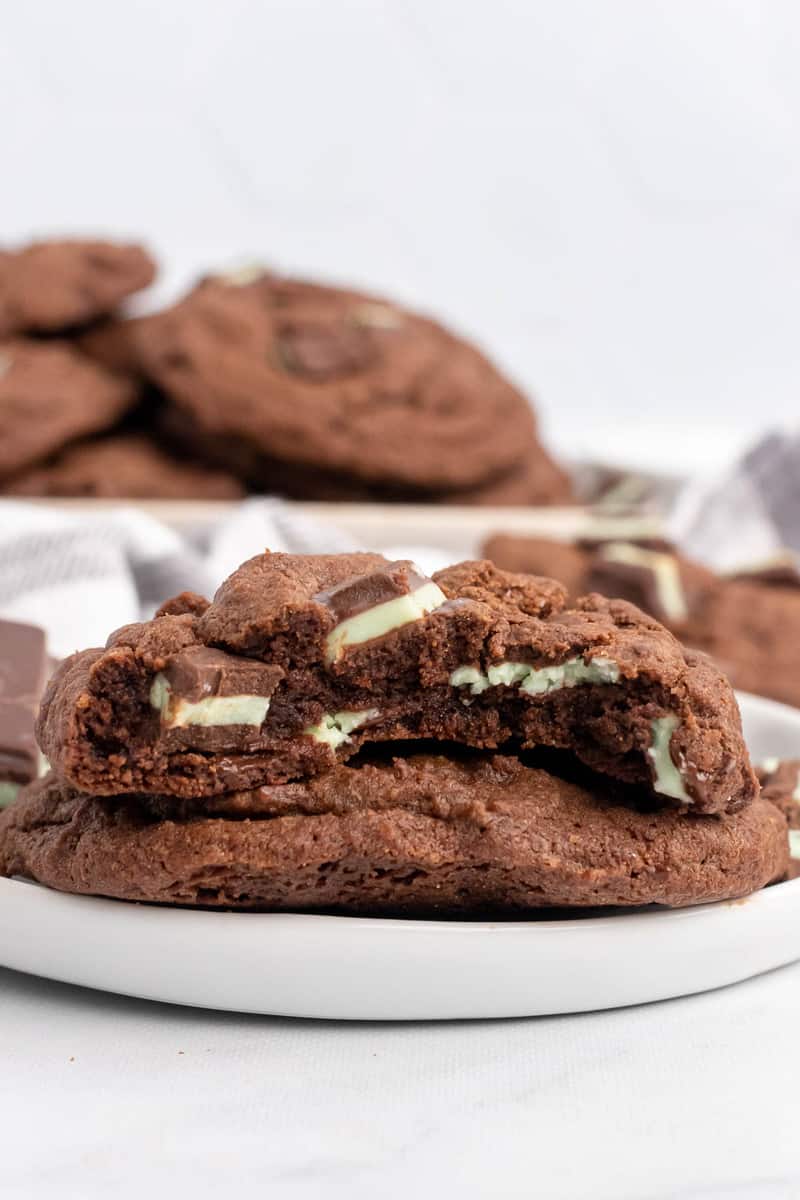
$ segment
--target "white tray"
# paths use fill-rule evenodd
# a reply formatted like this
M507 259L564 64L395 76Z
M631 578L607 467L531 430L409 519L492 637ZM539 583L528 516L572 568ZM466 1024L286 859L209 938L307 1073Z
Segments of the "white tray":
M60 894L23 881L0 879L0 964L79 985L180 1004L260 1013L329 1018L395 1020L523 1016L610 1008L690 994L732 983L800 958L800 879L771 887L745 900L675 911L645 910L588 918L507 922L430 922L281 914L219 913L163 908ZM797 755L800 748L800 711L743 694L740 699L747 737L754 758Z
M655 513L621 515L612 511L606 514L581 507L500 507L284 501L291 508L315 522L335 526L367 548L379 550L386 546L434 545L451 555L453 560L478 556L486 536L499 531L568 540L585 536L623 539L663 535L663 523ZM204 530L229 515L241 501L136 501L47 498L30 502L71 512L96 514L134 507L186 534Z

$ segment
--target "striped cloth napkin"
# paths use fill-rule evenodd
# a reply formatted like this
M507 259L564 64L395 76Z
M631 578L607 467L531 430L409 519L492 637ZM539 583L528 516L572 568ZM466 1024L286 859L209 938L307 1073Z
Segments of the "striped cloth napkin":
M50 654L57 659L88 646L103 645L111 629L148 617L165 599L186 589L211 597L219 583L243 561L266 548L301 553L343 552L361 548L350 537L332 527L315 523L277 499L243 501L215 528L185 537L134 507L94 514L68 512L57 508L7 501L0 503L0 616L41 626L47 631Z

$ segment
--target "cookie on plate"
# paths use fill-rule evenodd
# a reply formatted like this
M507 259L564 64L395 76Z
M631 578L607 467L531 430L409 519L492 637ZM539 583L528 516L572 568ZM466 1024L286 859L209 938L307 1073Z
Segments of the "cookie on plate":
M82 791L109 794L135 790L197 797L322 773L373 741L431 739L493 749L507 742L568 749L589 766L699 812L733 811L751 802L758 790L742 737L739 713L730 686L706 657L686 651L667 630L629 604L593 595L568 608L563 587L554 581L500 571L488 562L463 562L428 579L410 562L389 562L377 554L298 556L265 553L244 564L221 587L209 607L170 605L166 615L116 631L105 649L86 650L63 663L48 687L40 713L39 742L56 770Z
M147 435L138 433L122 433L75 443L44 463L36 465L0 484L0 490L10 495L148 499L237 499L245 493L241 483L230 474L174 456Z
M416 916L517 914L540 908L661 904L675 907L741 897L786 874L786 827L778 809L761 799L732 817L686 816L674 810L633 806L627 791L623 801L607 783L573 783L509 757L485 755L469 760L417 755L354 767L342 765L314 780L225 795L206 805L142 796L96 798L80 794L52 776L31 787L0 820L0 874L24 876L65 891L98 894L130 900L211 907L310 910Z
M179 305L138 327L134 341L146 376L166 394L169 433L201 455L226 465L256 490L278 491L303 498L340 499L350 495L411 500L479 490L517 472L542 470L539 498L561 502L568 498L569 484L538 442L534 415L525 397L477 349L429 319L361 293L289 280L264 272L244 279L214 278L203 281Z
M34 243L18 250L0 251L0 337L21 333L53 333L82 325L109 314L126 298L149 285L154 279L156 267L148 253L141 246L100 241L69 240Z
M16 338L0 342L0 479L4 479L50 455L77 438L108 429L133 407L138 397L138 390L132 382L101 367L84 356L65 341Z

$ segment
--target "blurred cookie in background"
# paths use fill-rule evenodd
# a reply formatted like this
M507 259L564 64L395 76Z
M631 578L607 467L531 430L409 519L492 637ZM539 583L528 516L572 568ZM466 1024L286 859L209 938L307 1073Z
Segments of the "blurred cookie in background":
M575 503L570 477L565 469L558 464L538 446L523 462L512 470L490 480L476 488L447 494L438 498L448 503L462 505L509 506L530 506L569 505Z
M686 639L711 654L736 687L800 707L800 591L773 584L720 577L714 586L701 596L692 614Z
M0 488L4 480L59 450L73 440L111 428L127 414L137 402L140 390L131 380L108 371L82 355L68 341L16 338L0 342Z
M629 600L664 624L689 645L709 653L737 688L800 707L800 583L792 582L797 569L791 556L781 556L780 561L739 570L735 575L719 575L659 540L579 542L567 544L544 538L497 534L486 541L483 553L503 569L552 576L564 582L572 597L594 591Z
M87 323L109 314L131 295L148 286L155 277L156 267L152 258L140 245L99 241L66 240L37 242L16 250L0 250L0 338L19 333L50 333L64 331Z
M482 554L504 570L519 574L529 574L556 579L563 583L571 597L584 594L589 554L581 545L548 538L499 533L491 536L483 545Z
M762 797L780 809L787 821L789 841L790 864L788 877L792 879L800 876L800 759L781 760L777 759L765 760L756 771L762 786Z
M95 497L99 498L228 500L243 497L245 488L231 474L172 455L145 433L121 433L73 444L46 462L33 467L9 480L2 489L6 494L24 496Z
M117 337L111 355L130 353L121 340L131 335L144 376L168 398L168 435L199 455L233 470L254 491L270 490L305 499L369 499L482 502L481 489L490 497L505 489L514 502L563 503L572 499L569 481L540 444L530 403L479 350L429 319L361 293L287 279L265 272L205 279L179 304Z
M146 382L142 354L139 344L139 337L148 324L158 320L158 313L139 317L123 318L112 316L94 323L76 335L75 343L82 352L108 369L131 376L142 382Z
M0 619L0 810L13 802L22 787L38 777L43 762L34 737L34 722L44 686L47 665L45 633L40 627Z

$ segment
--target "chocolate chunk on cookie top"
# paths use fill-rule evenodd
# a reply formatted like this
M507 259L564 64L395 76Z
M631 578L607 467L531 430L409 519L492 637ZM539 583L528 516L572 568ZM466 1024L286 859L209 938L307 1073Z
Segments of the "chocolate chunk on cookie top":
M92 321L111 312L130 295L149 285L155 276L155 263L141 246L95 241L74 241L34 243L16 251L0 251L0 337L21 333L57 332Z
M410 562L398 562L341 582L330 589L316 594L312 599L332 610L336 623L325 640L325 660L331 662L340 659L348 647L374 640L425 616L445 603L446 597L436 583L421 574Z
M219 796L200 803L161 796L92 797L78 793L54 776L31 786L0 820L0 874L25 876L61 890L160 903L251 909L324 910L416 916L517 913L548 907L662 904L674 907L740 897L786 874L786 828L781 814L764 799L731 816L695 816L638 802L631 791L592 776L573 783L511 757L482 754L466 760L423 754L353 766L342 764L315 779Z
M563 587L551 580L502 572L487 562L463 562L428 579L410 562L390 562L375 554L300 556L266 553L247 562L222 585L212 603L177 601L152 621L114 633L106 649L78 653L56 672L43 702L39 726L40 741L55 769L85 791L103 794L140 791L199 797L310 776L327 770L373 741L430 739L492 749L512 740L524 747L551 746L571 751L587 765L618 779L646 786L661 800L702 812L735 811L753 800L758 787L744 747L738 710L728 683L704 656L685 650L669 632L628 603L590 596L568 608Z
M208 644L219 644L236 653L251 654L285 665L340 664L347 650L382 637L415 622L445 603L447 598L435 582L421 574L411 561L389 562L381 555L366 553L325 556L295 556L268 553L249 560L224 583L201 620L199 637Z

